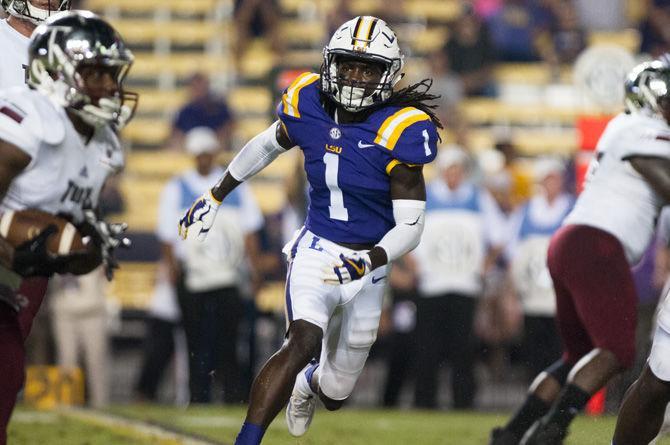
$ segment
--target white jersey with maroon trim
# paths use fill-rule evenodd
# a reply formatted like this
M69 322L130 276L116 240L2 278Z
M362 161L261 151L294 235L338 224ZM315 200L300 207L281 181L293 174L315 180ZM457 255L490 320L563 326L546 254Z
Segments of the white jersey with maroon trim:
M20 33L9 25L7 20L0 20L0 53L2 61L0 64L0 88L4 89L25 84L28 59L28 54L29 38Z
M77 223L83 219L82 209L97 206L100 191L108 176L123 168L124 156L117 137L110 127L106 126L97 130L88 143L75 129L63 108L56 105L44 95L27 87L19 87L0 91L0 139L10 143L27 153L32 159L26 169L13 180L7 193L0 204L0 210L34 208L55 214L62 213L71 215Z
M596 152L587 172L585 188L579 197L574 209L567 217L564 224L582 224L602 229L617 237L623 246L628 260L631 264L637 263L654 235L657 218L664 202L647 181L633 168L628 159L635 156L647 156L665 158L670 158L670 127L662 119L640 114L622 114L617 116L609 123L599 141Z

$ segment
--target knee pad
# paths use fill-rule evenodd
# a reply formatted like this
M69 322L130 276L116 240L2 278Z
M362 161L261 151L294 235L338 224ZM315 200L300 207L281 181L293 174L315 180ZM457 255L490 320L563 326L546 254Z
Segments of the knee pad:
M321 363L319 382L320 389L324 396L335 401L341 401L349 397L362 371L369 352L369 348L359 349L348 348L350 349L340 349L332 352L329 356L326 361Z

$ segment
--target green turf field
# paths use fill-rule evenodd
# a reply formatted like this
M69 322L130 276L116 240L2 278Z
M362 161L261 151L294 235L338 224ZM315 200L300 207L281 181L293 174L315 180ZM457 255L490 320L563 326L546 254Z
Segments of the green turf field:
M343 409L339 412L331 413L319 408L309 433L302 438L296 439L289 436L284 425L283 414L272 424L263 443L274 445L333 445L337 444L358 445L380 444L385 445L429 444L442 445L486 445L490 429L504 421L505 415L469 413ZM128 430L116 428L108 429L57 414L34 412L21 408L10 425L10 445L44 444L75 445L120 444L179 444L179 441L162 441ZM243 408L193 407L186 409L143 405L135 406L117 407L109 411L117 415L167 426L171 429L206 437L223 444L232 444L244 416ZM613 417L593 418L581 417L574 423L567 445L609 444L615 421ZM658 445L670 445L670 439L658 441Z

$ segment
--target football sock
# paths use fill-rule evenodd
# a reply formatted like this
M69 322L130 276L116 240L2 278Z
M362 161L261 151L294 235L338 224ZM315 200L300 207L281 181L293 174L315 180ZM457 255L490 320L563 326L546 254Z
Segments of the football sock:
M265 431L261 426L253 424L246 422L244 422L243 426L236 439L235 445L260 445L265 432Z
M536 421L545 415L549 411L550 407L548 403L531 393L527 397L523 404L509 422L505 429L520 439L533 424Z
M294 388L298 393L306 398L310 396L315 396L316 394L313 389L311 382L314 377L314 373L319 366L317 362L316 364L310 364L299 373L296 379L295 388Z
M318 361L310 364L305 372L305 377L311 391L315 393L318 392L318 374L317 372L319 365ZM313 391L316 387L317 391Z
M569 425L573 419L585 406L590 399L591 395L574 384L568 384L564 388L555 404L547 415L547 423L552 423L558 426L565 433Z

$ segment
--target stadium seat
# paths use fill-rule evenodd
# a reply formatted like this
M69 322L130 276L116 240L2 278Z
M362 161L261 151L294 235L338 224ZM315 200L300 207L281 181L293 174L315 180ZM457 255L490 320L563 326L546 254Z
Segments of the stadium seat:
M155 281L156 281L157 267L157 263L123 262L115 272L115 278L110 284L108 290L110 296L118 300L123 310L143 310L147 309L153 296Z
M429 21L445 23L452 22L461 15L463 7L461 0L405 0L404 5L404 10L408 17L425 19Z
M211 75L216 73L232 71L233 67L232 61L228 58L224 56L212 56L198 52L196 53L183 53L167 55L161 55L142 53L136 54L136 59L129 76L130 79L143 78L153 79L162 74L170 74L182 79L185 79L197 71L203 72Z
M92 10L97 11L106 11L113 9L129 13L153 13L160 10L165 10L180 14L211 14L214 9L221 3L226 3L227 0L222 1L218 0L191 0L187 1L179 0L115 0L111 2L108 0L87 0L87 7Z
M307 46L316 47L322 45L328 37L326 34L327 30L322 22L317 20L306 22L299 19L297 20L283 20L281 24L281 38L290 46L299 46L303 47Z
M148 146L158 146L166 140L170 132L170 122L165 119L147 118L135 117L127 127L122 130L122 135L125 140L133 144Z
M193 167L193 160L191 155L185 152L169 151L162 151L159 153L152 151L134 151L127 156L125 173L130 176L145 179L165 181L173 176L178 174Z
M174 113L177 109L185 103L187 96L185 89L166 90L150 89L138 89L130 88L141 96L140 97L138 108L138 115L153 113L170 114Z
M461 104L460 108L470 122L474 125L481 125L498 123L515 125L542 124L554 123L572 126L576 117L584 111L574 107L565 107L561 108L548 106L540 104L526 104L522 105L505 103L498 100L485 98L479 98L477 99L468 99Z
M639 51L641 41L641 37L637 29L628 28L620 31L592 31L588 37L588 45L595 45L601 44L612 45L617 45L622 47L636 55Z
M204 45L213 39L222 38L224 31L226 28L217 23L198 20L185 20L161 21L142 19L126 19L112 21L115 27L129 44L150 44L159 39L164 39L169 40L172 44L187 45Z
M231 90L227 95L227 102L235 115L258 114L267 114L273 106L271 92L265 87L238 87Z

